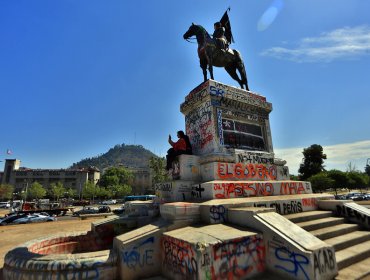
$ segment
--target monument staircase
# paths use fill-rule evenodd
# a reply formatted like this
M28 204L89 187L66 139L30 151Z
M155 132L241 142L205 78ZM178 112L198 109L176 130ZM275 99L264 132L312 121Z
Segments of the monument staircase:
M359 224L347 222L344 217L339 217L332 211L326 211L319 210L315 211L312 211L286 215L285 218L299 226L326 243L333 246L335 250L335 254L338 268L338 275L335 279L360 279L370 273L370 231L362 229Z
M155 190L158 200L151 203L139 203L140 207L149 208L120 217L115 217L93 223L91 233L98 248L107 249L110 240L112 245L110 250L95 252L92 256L100 256L97 262L84 250L71 258L72 248L66 250L62 240L72 241L81 248L79 241L84 236L72 239L56 237L32 242L9 252L4 261L4 279L48 279L56 274L62 279L142 279L154 277L170 279L238 279L361 279L370 274L370 210L351 201L338 201L330 194L312 192L310 182L290 180L289 171L284 160L276 158L273 149L269 118L273 106L263 96L209 80L197 87L188 94L180 108L185 117L186 132L193 146L193 155L180 155L172 165L170 182L155 184ZM44 244L58 248L59 256L41 256L35 253L44 251ZM137 213L147 213L139 218Z

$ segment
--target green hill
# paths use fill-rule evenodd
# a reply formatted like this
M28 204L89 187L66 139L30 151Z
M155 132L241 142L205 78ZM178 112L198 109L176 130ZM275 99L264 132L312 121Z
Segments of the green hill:
M140 145L127 145L123 144L121 145L117 145L112 148L107 152L98 156L84 159L72 165L71 168L77 168L94 166L100 169L101 171L108 167L121 165L131 167L148 167L150 157L157 157L155 154Z

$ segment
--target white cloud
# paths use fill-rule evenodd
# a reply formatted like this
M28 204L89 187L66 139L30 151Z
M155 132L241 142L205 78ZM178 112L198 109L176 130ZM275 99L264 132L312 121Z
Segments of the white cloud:
M294 48L274 47L263 51L261 55L274 57L281 59L285 59L297 62L316 62L320 61L325 62L329 62L337 59L352 58L364 55L370 55L370 27L363 25L364 26L351 27L347 27L323 33L317 37L312 37L304 38L299 41L298 46Z
M368 158L370 158L370 140L365 141L360 141L351 143L339 144L327 146L323 146L324 153L327 155L327 160L324 161L325 168L328 170L333 169L339 169L345 172L349 164L355 165L357 169L363 172ZM296 147L298 148L275 149L275 156L282 159L286 160L291 174L297 175L300 163L302 162L303 156L302 152L305 147Z

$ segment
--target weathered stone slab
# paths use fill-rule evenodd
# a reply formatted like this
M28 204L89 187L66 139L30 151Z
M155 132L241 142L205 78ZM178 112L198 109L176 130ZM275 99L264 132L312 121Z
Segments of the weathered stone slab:
M267 196L285 195L302 194L307 194L312 193L311 185L310 182L296 181L212 181L193 186L193 197L203 200L235 198Z
M319 201L333 198L333 195L327 194L303 194L299 195L293 195L275 196L259 197L224 199L215 199L200 204L200 208L201 218L203 222L214 224L219 223L229 222L228 217L228 209L233 208L247 207L270 208L282 215L297 213L308 211L317 210Z
M192 200L192 186L193 186L195 182L193 181L188 181L178 180L176 181L167 182L163 183L159 183L155 184L155 193L159 198L162 203L168 202L183 201L188 201Z
M194 221L196 221L200 220L200 216L199 205L198 203L180 202L174 202L172 203L166 203L161 205L160 207L160 211L161 215L164 219L171 220L175 220L190 219Z
M227 153L225 148L238 148L246 150L273 151L272 145L271 134L268 116L272 109L272 105L263 96L230 86L211 80L210 80L196 87L185 99L185 102L181 104L180 109L185 116L186 133L189 137L193 147L194 154L201 155L206 155L212 153Z
M206 226L192 226L164 233L161 244L162 258L162 274L170 279L248 279L264 271L265 265L265 252L263 236L255 232L252 232L239 227L232 227L224 225L210 225Z
M118 256L118 263L119 279L141 279L154 276L157 276L161 274L161 256L160 243L163 232L190 225L186 221L182 221L179 223L173 223L163 220L158 220L150 224L116 237L113 243L113 247Z
M203 181L224 180L230 180L243 181L247 180L256 181L281 180L290 180L288 168L284 166L280 166L273 164L251 163L243 163L211 162L213 163L201 164L201 173Z
M363 206L353 202L349 203L345 203L341 205L337 205L336 210L337 215L344 217L350 221L354 223L358 224L367 229L370 229L370 209L367 208Z
M238 208L234 209L229 209L229 221L234 224L251 227L262 232L266 246L266 265L269 270L283 277L298 279L332 279L337 275L338 269L336 261L334 248L314 236L288 220L276 213L270 212L259 213L249 208Z
M177 157L177 159L173 162L172 167L173 167L172 172L172 176L173 180L195 181L199 181L201 176L200 173L199 156L191 155L181 155Z

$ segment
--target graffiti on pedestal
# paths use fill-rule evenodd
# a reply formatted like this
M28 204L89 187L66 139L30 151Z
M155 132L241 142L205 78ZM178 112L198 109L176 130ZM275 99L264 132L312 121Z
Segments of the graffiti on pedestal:
M194 152L202 151L211 150L212 142L214 139L214 125L212 115L212 108L211 101L207 101L192 111L185 117L186 129L187 135L189 136Z
M301 194L306 193L303 182L296 181L286 182L239 182L235 182L219 183L213 183L213 190L214 198L220 199L229 198L251 197L260 196L285 195L297 194Z

